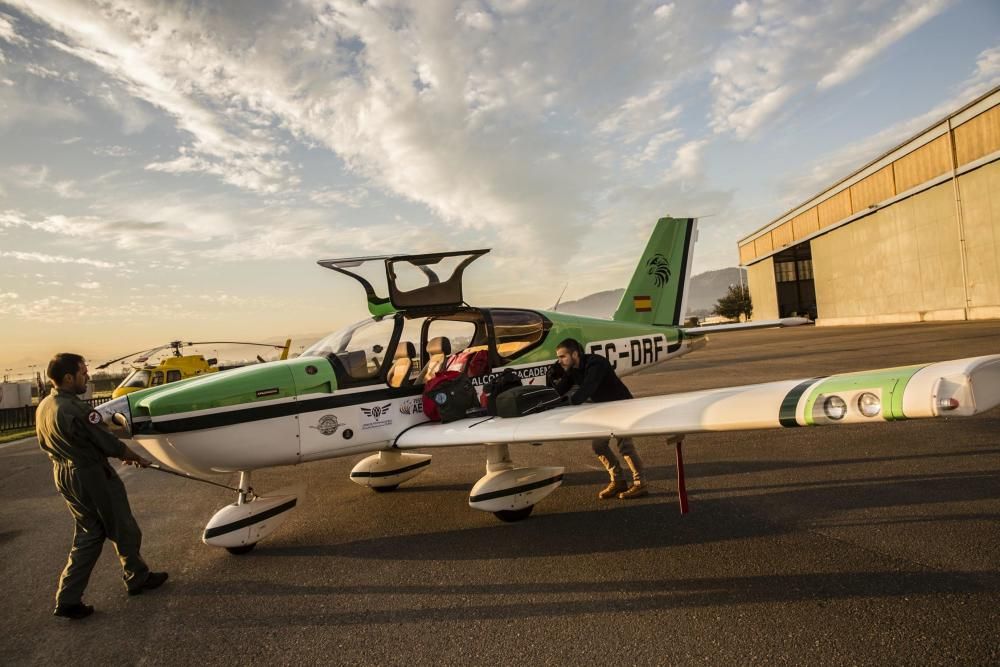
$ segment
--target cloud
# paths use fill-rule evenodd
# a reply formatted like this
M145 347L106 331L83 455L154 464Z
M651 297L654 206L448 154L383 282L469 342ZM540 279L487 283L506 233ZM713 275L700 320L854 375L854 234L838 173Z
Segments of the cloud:
M814 3L803 0L744 0L731 9L729 27L733 35L719 45L711 66L713 105L710 116L712 129L719 134L732 133L737 139L750 139L769 123L774 123L800 97L812 90L823 91L857 76L881 53L946 9L952 0L907 0L902 7L886 0L872 0L854 5L842 3ZM861 44L845 53L844 44Z
M786 176L779 187L782 205L786 208L796 206L879 155L905 141L955 111L957 99L965 102L970 101L1000 85L1000 46L981 51L977 57L975 70L965 79L943 95L944 100L927 111L895 124L860 140L851 143L831 153L818 156L811 165L802 165L794 175Z
M92 306L77 299L55 296L44 296L30 301L16 302L6 302L0 299L0 314L21 320L43 322L48 324L70 322L78 324L83 321L95 317L95 310Z
M967 79L958 86L959 91L957 95L958 99L973 99L985 93L1000 84L1000 45L983 51L977 56L976 69Z
M130 147L118 145L111 145L107 146L100 146L92 149L92 153L98 156L120 158L135 155L136 151Z
M700 176L702 168L702 151L707 144L707 140L694 140L683 144L677 151L670 169L665 176L668 181L693 179Z
M82 197L83 193L79 190L75 181L71 180L57 180L51 178L48 166L16 165L10 169L14 176L14 181L19 185L26 188L41 190L53 193L63 199L73 199Z
M6 14L0 13L0 39L15 45L27 45L28 41L16 32L12 18Z
M78 288L89 290L95 290L100 288L101 284L96 281L88 281L86 282L82 282L78 284Z
M309 193L309 199L314 203L321 206L329 206L340 205L352 208L357 208L361 207L368 197L368 191L363 188L337 189L322 188L322 189Z
M116 87L173 120L183 139L177 152L154 157L145 166L150 173L209 175L242 190L268 197L285 197L300 186L299 166L288 158L288 147L297 143L331 150L355 176L402 198L422 204L445 223L466 230L502 229L524 246L563 239L570 254L586 224L594 194L610 186L594 146L574 138L592 134L594 92L611 99L605 133L595 141L641 143L641 161L655 161L661 148L672 140L680 106L665 97L676 76L699 64L692 22L710 23L710 16L679 17L670 4L645 5L624 13L614 3L572 13L546 4L436 1L411 5L393 3L305 2L274 12L265 4L247 6L238 16L193 8L153 7L138 2L116 8L83 6L68 0L36 0L16 4L56 33L48 45L98 68ZM669 65L665 67L661 38L678 47ZM582 125L572 134L556 129L557 117ZM337 198L319 189L313 200L327 205ZM631 52L619 49L622 42L639 46ZM583 44L578 34L595 36ZM559 226L538 223L559 219Z
M58 98L103 119L115 108L129 137L103 135L87 142L100 156L125 157L121 144L137 156L113 178L77 177L76 190L87 195L52 208L24 209L20 229L69 237L86 253L123 248L148 258L227 261L314 257L317 248L413 247L450 246L460 242L504 246L487 260L505 263L517 280L557 273L613 221L610 211L633 213L615 199L630 193L643 199L644 225L668 202L697 213L718 209L732 194L707 190L703 175L707 148L758 136L811 96L822 97L815 81L827 76L856 76L877 61L873 54L847 62L843 44L870 44L887 35L898 42L915 24L916 5L873 0L852 4L781 0L684 4L651 0L632 3L594 2L570 9L558 3L451 0L357 2L345 0L303 0L293 3L240 3L240 12L220 11L210 3L87 3L70 0L14 0L24 14L16 26L32 36L36 61L55 72L75 71L82 82ZM421 223L409 237L398 234L408 221L365 227L360 221L403 210ZM65 93L67 86L23 75L12 92L0 85L0 105L23 95L24 83ZM167 183L170 195L149 194ZM35 122L20 111L15 122Z
M30 63L24 66L25 71L39 78L61 81L76 81L78 77L74 72L65 72L61 73L41 65Z
M456 19L471 28L483 31L489 31L493 29L495 25L495 21L490 13L482 9L477 2L465 2L459 8L456 14Z
M0 257L7 257L21 261L38 262L46 264L78 264L105 269L120 268L123 264L78 257L71 257L34 252L8 251L0 251Z
M675 8L674 3L666 3L656 8L653 12L654 19L658 21L667 21L671 16Z
M163 248L163 239L187 240L190 244L193 238L209 240L217 223L213 216L200 216L194 214L180 222L174 216L183 217L184 212L193 212L193 208L181 206L173 210L166 206L156 214L170 216L170 222L148 218L151 209L139 212L140 218L118 217L106 218L100 215L84 215L70 216L59 214L43 216L33 216L17 210L0 211L0 228L22 228L44 233L61 239L74 238L78 246L94 250L106 250L113 247L125 250L145 249L158 251L162 254L175 254L174 249ZM124 205L128 210L141 209L144 202L138 201Z
M925 23L948 7L952 0L912 0L903 6L884 28L860 46L850 50L835 64L834 68L822 77L816 85L820 91L840 84L858 74L862 68L880 53Z

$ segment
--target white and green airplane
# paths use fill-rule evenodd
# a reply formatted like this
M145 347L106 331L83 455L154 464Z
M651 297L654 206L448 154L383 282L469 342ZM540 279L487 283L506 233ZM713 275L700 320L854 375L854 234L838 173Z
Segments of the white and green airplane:
M708 328L681 327L696 226L695 219L660 218L620 304L611 321L523 308L486 308L467 305L462 296L463 269L488 250L321 260L318 264L357 279L365 288L372 317L320 340L293 359L251 366L138 391L99 406L95 418L130 435L162 465L192 476L240 472L236 502L219 510L207 524L203 542L243 554L275 530L297 503L296 495L258 496L250 485L253 470L367 453L351 472L351 480L376 491L389 491L427 469L432 455L412 450L485 444L486 473L471 489L469 505L509 522L527 517L535 505L562 484L563 467L516 467L511 460L509 444L660 435L677 438L690 433L878 422L907 419L974 415L1000 404L1000 355L872 371L563 407L520 418L471 418L444 424L427 420L422 409L423 384L442 369L472 360L485 374L472 379L479 386L505 369L513 369L524 383L543 383L545 372L556 358L555 344L572 336L589 352L605 356L622 376L655 366L697 348ZM383 263L388 296L380 296L358 270ZM726 328L796 325L808 320L792 319L731 325Z

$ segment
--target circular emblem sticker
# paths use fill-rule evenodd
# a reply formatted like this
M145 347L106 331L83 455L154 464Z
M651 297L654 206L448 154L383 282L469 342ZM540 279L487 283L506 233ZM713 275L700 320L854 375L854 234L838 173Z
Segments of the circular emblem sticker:
M99 425L102 421L102 417L97 411L93 410L88 414L87 418L90 423L94 425Z
M338 430L341 425L336 416L332 415L325 415L319 419L318 425L311 428L315 428L321 432L325 437L333 434Z
M444 405L447 401L448 397L445 392L437 392L434 396L435 403L439 405Z

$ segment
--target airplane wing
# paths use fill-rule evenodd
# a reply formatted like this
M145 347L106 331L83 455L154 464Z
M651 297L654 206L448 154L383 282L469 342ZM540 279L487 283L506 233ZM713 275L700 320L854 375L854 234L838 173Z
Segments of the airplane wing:
M694 337L715 332L738 331L765 328L800 326L814 323L810 319L802 317L787 317L779 319L750 321L735 323L710 325L686 328L683 329L685 336Z
M854 423L869 423L944 416L971 416L1000 405L1000 354L934 363L795 380L640 398L631 400L562 407L520 418L489 418L467 419L445 424L429 422L402 432L394 443L399 450L490 443L518 443L695 433L713 431L732 431Z

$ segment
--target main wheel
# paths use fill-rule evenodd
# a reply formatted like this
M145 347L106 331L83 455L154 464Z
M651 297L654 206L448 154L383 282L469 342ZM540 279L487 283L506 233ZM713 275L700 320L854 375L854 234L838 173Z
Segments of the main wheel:
M236 555L240 555L248 553L256 547L256 542L251 544L234 547L226 547L226 550L230 553Z
M399 485L395 483L395 485L375 487L369 487L374 491L378 493L384 493L393 491L397 489Z
M522 520L528 517L532 512L534 506L531 505L518 510L503 510L494 512L494 515L503 522L514 522Z

